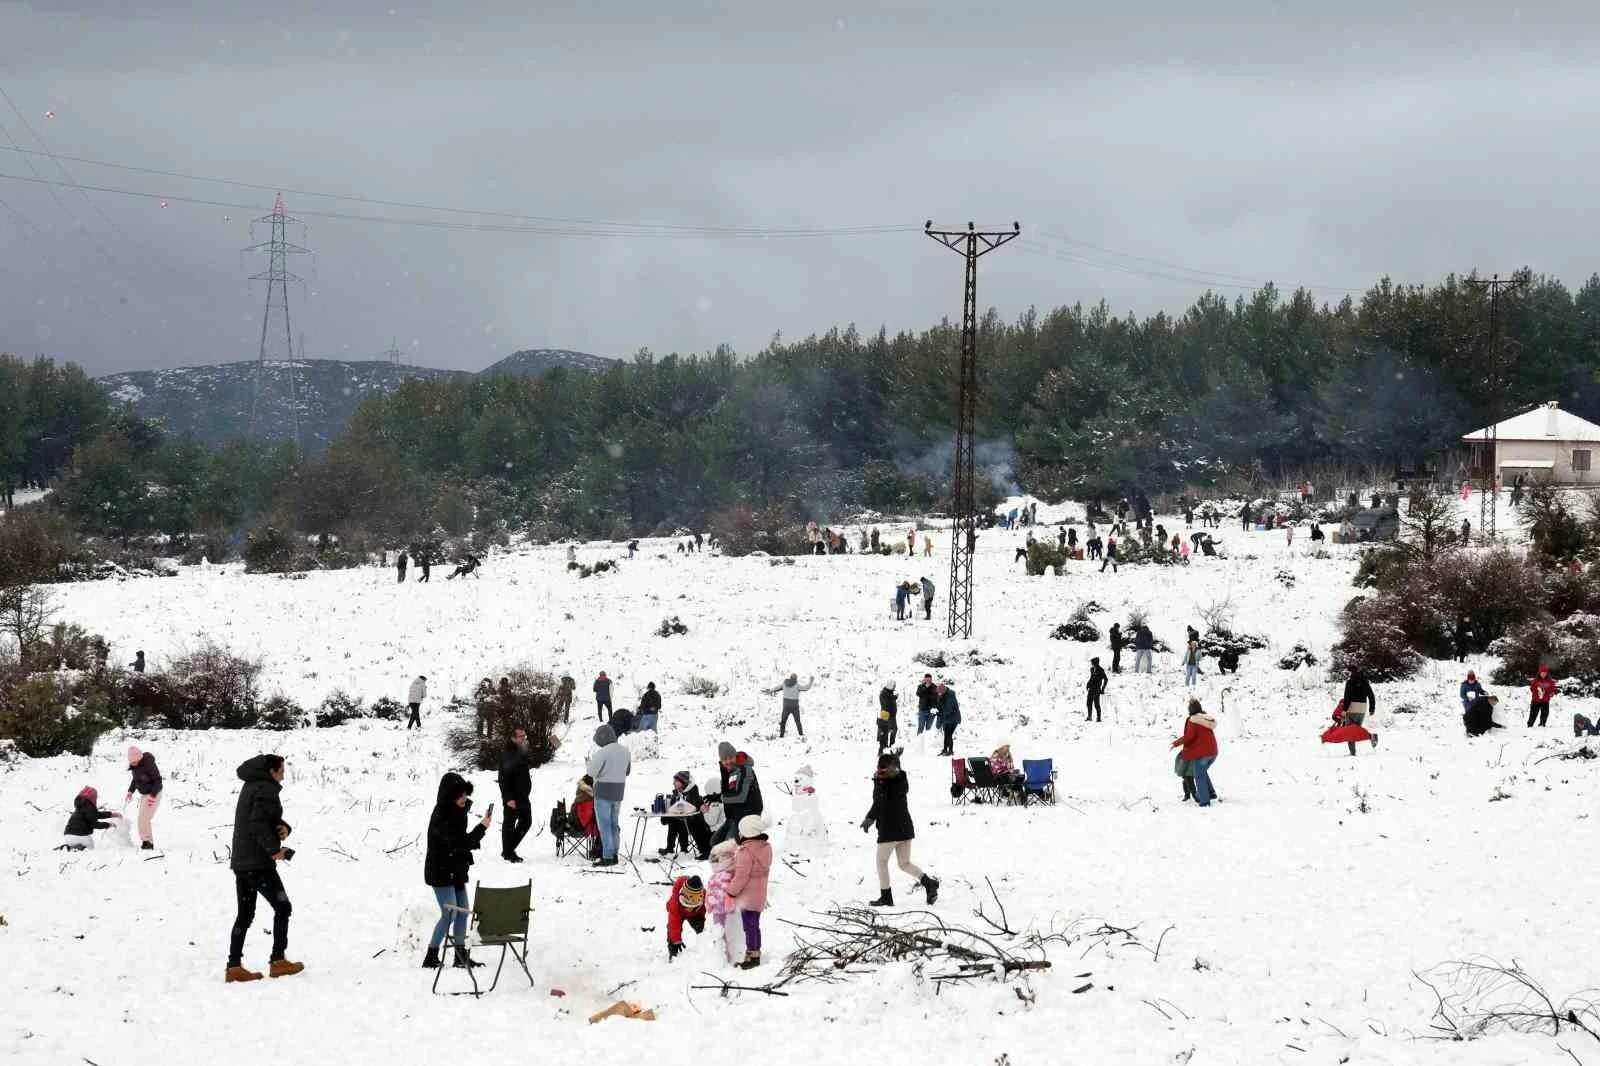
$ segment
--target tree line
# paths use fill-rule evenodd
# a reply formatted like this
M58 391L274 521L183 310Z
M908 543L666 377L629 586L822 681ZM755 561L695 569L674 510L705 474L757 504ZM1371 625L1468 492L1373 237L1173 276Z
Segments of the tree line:
M923 331L864 335L851 325L792 342L779 337L747 359L724 347L706 354L657 357L645 351L598 374L557 369L542 376L408 382L361 407L348 428L323 454L301 455L288 445L238 440L214 451L165 433L110 400L74 366L0 358L0 480L56 483L56 504L81 531L125 541L154 534L233 542L256 526L400 542L417 535L526 530L537 536L642 534L703 526L730 508L796 520L834 521L862 509L903 512L944 509L955 417L957 325L946 321ZM1360 470L1416 467L1490 419L1488 297L1454 274L1431 287L1380 282L1359 298L1328 305L1301 289L1286 297L1271 285L1231 301L1208 292L1181 315L1115 316L1105 304L1029 311L1008 323L992 311L980 321L978 434L993 493L1018 487L1047 498L1089 498L1290 481L1331 466ZM1600 275L1572 293L1559 281L1525 272L1502 308L1504 412L1553 399L1581 415L1600 418Z

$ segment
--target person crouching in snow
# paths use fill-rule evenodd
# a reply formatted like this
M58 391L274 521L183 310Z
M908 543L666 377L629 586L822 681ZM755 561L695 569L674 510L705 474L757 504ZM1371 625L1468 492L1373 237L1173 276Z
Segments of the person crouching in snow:
M121 821L123 817L118 813L99 809L97 805L98 793L92 786L85 786L74 799L73 811L63 832L63 841L57 850L79 851L94 848L93 834L96 830L109 828L112 822Z
M152 753L142 751L136 746L130 746L127 750L128 767L131 774L131 778L124 804L133 799L136 793L139 797L137 823L142 850L154 850L152 823L154 815L161 801L163 780Z
M698 876L684 876L673 881L666 907L668 915L668 949L669 961L683 951L682 928L685 922L698 934L704 932L707 909L706 904L706 890Z
M888 864L891 854L896 857L900 869L916 878L919 885L925 889L927 904L932 905L937 899L940 882L925 873L911 862L911 848L915 833L908 807L908 780L897 755L887 753L880 755L873 779L873 803L861 825L862 832L869 832L876 825L878 832L876 861L881 894L869 905L876 906L894 906Z
M739 912L746 948L743 961L738 964L742 969L751 969L760 965L761 934L760 925L761 912L766 908L769 876L773 858L764 820L760 815L745 815L738 824L739 845L735 855L733 872L727 887L727 896Z
M733 840L726 840L714 846L711 851L712 872L706 885L706 905L708 913L723 931L724 948L728 963L742 962L745 950L742 921L737 914L737 908L728 893L728 887L733 875L738 846Z

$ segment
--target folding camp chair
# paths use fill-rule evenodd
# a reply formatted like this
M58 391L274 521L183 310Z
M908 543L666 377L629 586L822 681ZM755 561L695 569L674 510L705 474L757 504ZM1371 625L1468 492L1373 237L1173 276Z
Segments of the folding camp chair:
M575 855L584 859L596 857L592 850L597 838L587 835L573 812L566 807L564 800L558 800L556 807L552 809L549 825L557 858L560 859Z
M975 757L967 759L969 788L974 793L973 800L979 803L999 803L1005 786L994 774L990 768L988 757Z
M966 803L966 792L969 787L969 783L966 760L962 758L955 758L951 759L952 767L952 773L950 790L953 803Z
M1030 799L1051 804L1055 803L1055 786L1056 772L1053 766L1053 759L1030 760L1026 759L1022 763L1024 775L1022 790L1022 797L1024 804Z
M507 951L516 959L533 987L534 983L527 961L527 938L531 908L531 880L524 885L508 888L486 888L479 884L475 888L473 904L471 910L471 922L477 933L475 941L469 929L468 944L462 946L501 947L501 953L491 985L486 989L481 989L473 967L464 968L472 985L472 995L476 998L497 988ZM439 981L445 970L455 968L443 965L435 970L432 990L437 995Z

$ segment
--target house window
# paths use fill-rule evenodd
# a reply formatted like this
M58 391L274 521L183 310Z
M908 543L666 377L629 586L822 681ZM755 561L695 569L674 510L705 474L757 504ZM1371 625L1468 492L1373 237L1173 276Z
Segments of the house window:
M1572 469L1576 472L1588 472L1591 468L1591 450L1574 450L1572 453Z

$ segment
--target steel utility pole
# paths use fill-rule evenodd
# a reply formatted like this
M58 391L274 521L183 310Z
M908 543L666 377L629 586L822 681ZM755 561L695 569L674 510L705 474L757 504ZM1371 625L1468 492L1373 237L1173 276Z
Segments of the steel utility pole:
M1520 287L1526 282L1524 278L1500 279L1496 273L1490 280L1467 279L1467 283L1477 289L1488 292L1490 309L1488 349L1488 383L1491 405L1490 419L1485 434L1485 446L1488 458L1482 479L1479 531L1482 542L1488 544L1496 540L1498 483L1497 427L1502 415L1502 388L1500 378L1500 299L1503 291Z
M268 270L250 276L249 280L264 280L268 282L256 371L250 423L250 435L260 436L263 393L266 383L269 342L269 325L275 309L282 312L284 341L283 358L289 363L291 376L295 356L288 304L288 282L302 280L287 270L287 256L291 254L305 254L309 249L287 242L286 232L288 225L303 225L300 221L287 215L283 198L279 193L271 215L253 220L252 229L258 224L269 226L269 240L246 247L245 252L267 251L268 255Z
M970 221L965 231L934 230L931 219L925 225L925 234L965 257L963 316L960 359L958 416L952 487L953 514L948 636L970 637L972 625L972 577L976 527L974 480L975 427L977 399L976 360L977 308L976 293L977 259L1020 236L1020 224L1014 221L1012 231L977 231Z

